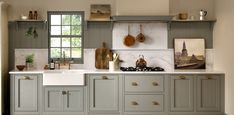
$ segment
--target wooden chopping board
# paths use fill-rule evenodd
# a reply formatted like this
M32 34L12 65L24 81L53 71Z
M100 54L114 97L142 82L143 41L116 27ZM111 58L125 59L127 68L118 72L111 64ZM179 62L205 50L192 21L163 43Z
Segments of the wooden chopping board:
M112 55L112 51L110 49L106 48L106 45L104 41L103 43L103 47L101 48L97 48L95 51L95 67L98 69L108 69L109 67L109 61L113 59Z

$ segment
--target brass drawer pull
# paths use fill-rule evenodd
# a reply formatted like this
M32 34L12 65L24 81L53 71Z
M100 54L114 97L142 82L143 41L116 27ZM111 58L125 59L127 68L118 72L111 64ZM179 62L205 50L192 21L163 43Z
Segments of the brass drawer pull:
M130 102L133 104L131 105L140 105L135 101Z
M137 82L132 82L132 86L138 86Z
M21 78L21 80L34 80L32 79L28 76L23 76L25 77Z
M214 79L210 76L206 76L207 79L209 80Z
M156 82L152 82L153 87L154 86L158 86L159 84Z
M152 105L159 105L159 103L155 101L151 102L154 104Z
M181 80L182 79L186 79L186 77L184 76L179 76Z
M109 78L106 76L102 76L102 79L107 80Z

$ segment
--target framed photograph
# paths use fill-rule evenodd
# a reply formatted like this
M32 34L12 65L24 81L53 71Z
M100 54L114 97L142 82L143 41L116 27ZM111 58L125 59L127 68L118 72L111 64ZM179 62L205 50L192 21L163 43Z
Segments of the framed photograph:
M175 38L174 41L174 65L175 69L205 69L206 64L205 60L205 40L202 38Z
M110 4L93 4L91 5L90 16L90 20L101 20L99 21L104 20L110 20L111 12L111 8Z

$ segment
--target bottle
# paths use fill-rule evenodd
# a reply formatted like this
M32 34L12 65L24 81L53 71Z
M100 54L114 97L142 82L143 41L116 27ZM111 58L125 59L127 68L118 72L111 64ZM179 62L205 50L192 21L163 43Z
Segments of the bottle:
M53 59L52 59L49 65L50 65L50 70L54 70L55 68L55 63Z
M33 15L32 11L29 11L29 17L27 18L32 19L33 19Z
M38 16L38 15L37 11L34 11L33 19L37 20Z

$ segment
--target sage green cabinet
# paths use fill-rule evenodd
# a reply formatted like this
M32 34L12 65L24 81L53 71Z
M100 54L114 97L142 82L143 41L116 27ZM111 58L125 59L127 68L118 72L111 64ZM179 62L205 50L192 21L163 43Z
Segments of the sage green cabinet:
M217 75L199 75L197 78L197 111L202 112L216 112L220 111L221 99L221 78L223 78Z
M18 114L28 114L35 115L40 114L40 87L41 85L42 87L41 80L42 75L32 74L15 74L10 76L12 77L10 78L11 82L11 115Z
M171 76L171 93L170 97L171 101L170 100L171 104L170 111L173 112L192 112L194 109L194 77L189 75L174 75L176 76Z
M119 95L118 89L119 91L118 84L118 75L106 74L98 74L96 75L90 75L89 78L89 111L92 112L104 112L102 113L109 112L118 113L119 107L117 106L119 106L118 102L119 98L118 93Z
M84 88L82 87L65 87L62 86L58 87L54 86L52 87L45 87L44 90L44 111L47 112L84 112Z

